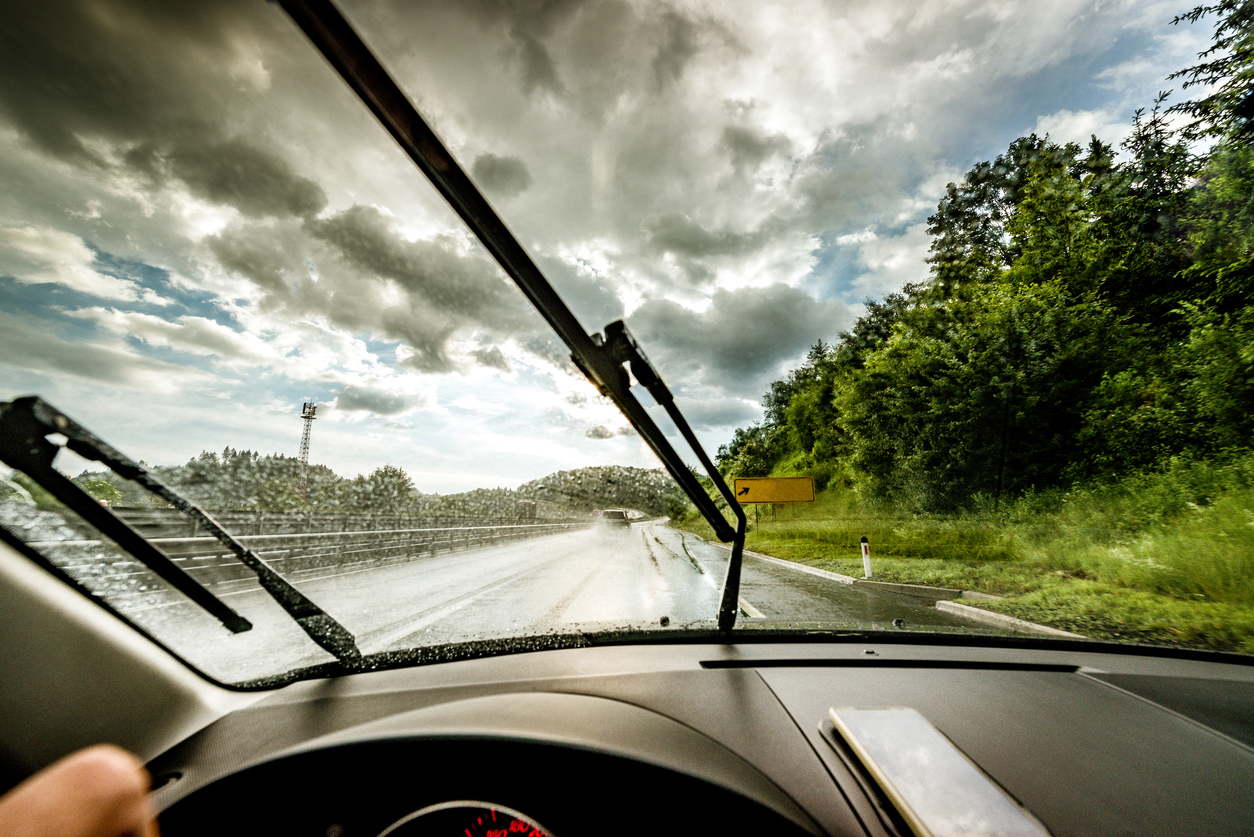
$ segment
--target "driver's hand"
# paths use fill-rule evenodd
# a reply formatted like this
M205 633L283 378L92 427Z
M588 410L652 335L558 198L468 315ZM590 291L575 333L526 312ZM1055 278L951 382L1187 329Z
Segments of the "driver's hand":
M0 798L0 835L7 837L157 837L158 831L153 810L147 795L150 778L141 761L129 752L111 745L99 745L73 753L32 776Z

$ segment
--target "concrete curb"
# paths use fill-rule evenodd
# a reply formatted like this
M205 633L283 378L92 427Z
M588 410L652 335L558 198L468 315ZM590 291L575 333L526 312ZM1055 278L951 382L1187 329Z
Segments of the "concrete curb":
M939 601L935 604L937 609L963 618L1022 633L1034 633L1073 638L1086 638L1081 635L1022 620L1003 614L978 608L952 601Z
M817 576L848 585L862 583L858 579L849 576L780 559L747 550L743 554L764 562L773 564L797 571Z
M934 603L941 600L961 598L964 591L956 589L934 587L925 585L885 582L863 579L855 579L857 585L928 600Z

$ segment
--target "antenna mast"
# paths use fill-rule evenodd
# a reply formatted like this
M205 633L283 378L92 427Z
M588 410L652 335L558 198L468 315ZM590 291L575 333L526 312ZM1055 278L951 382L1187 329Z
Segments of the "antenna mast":
M316 406L315 402L304 402L301 415L304 424L299 453L300 469L299 483L296 487L296 493L302 498L306 497L308 460L312 423L315 418Z

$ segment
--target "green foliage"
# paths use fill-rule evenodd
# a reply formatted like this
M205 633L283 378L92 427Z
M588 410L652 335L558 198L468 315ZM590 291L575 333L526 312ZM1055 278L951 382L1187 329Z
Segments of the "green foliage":
M110 481L103 479L89 479L80 483L81 487L96 500L103 501L110 504L116 503L123 496L121 491Z
M1254 148L1243 145L1238 147L1220 146L1212 154L1200 174L1199 187L1189 194L1189 241L1193 254L1193 262L1185 271L1192 279L1202 303L1220 313L1231 313L1254 298L1254 160Z
M1195 401L1197 410L1209 429L1210 443L1217 449L1247 448L1254 437L1254 305L1248 305L1235 314L1217 315L1196 306L1188 306L1187 317L1192 326L1184 352L1185 366L1193 374L1187 388Z
M1008 234L1008 227L1024 194L1032 162L1045 151L1046 141L1033 134L1012 143L1008 151L991 162L978 163L960 184L949 184L936 213L928 219L928 232L934 237L928 262L932 263L936 286L946 295L966 283L993 280L1019 256L1017 246Z
M1157 364L1152 368L1127 368L1106 373L1088 397L1076 443L1076 455L1067 468L1067 476L1077 480L1100 478L1107 475L1153 468L1161 462L1190 448L1197 435L1198 425L1194 411L1181 385L1185 375L1178 365Z
M1081 425L1081 404L1100 377L1114 331L1114 317L1100 302L1070 302L1058 282L1014 287L1000 284L975 288L941 306L919 306L904 319L884 347L870 355L862 374L850 377L835 399L842 427L850 439L850 463L860 487L921 510L953 510L981 492L997 496L1060 481Z
M720 473L730 477L767 477L784 450L784 438L777 427L769 425L764 426L756 424L747 429L737 429L730 444L719 447L717 460Z
M3 496L4 501L33 502L40 510L58 510L63 508L62 504L49 493L24 474L14 470L6 482L11 482L18 490L7 486Z
M350 507L352 511L373 512L388 514L400 514L412 511L417 494L414 484L405 471L400 467L385 465L377 468L368 476L360 475L353 480L350 489L351 494Z
M1217 18L1212 45L1200 55L1202 62L1170 75L1169 79L1184 78L1182 86L1185 90L1197 86L1209 92L1203 98L1181 102L1169 110L1186 114L1195 120L1187 127L1191 136L1224 136L1239 143L1248 142L1252 133L1251 123L1254 113L1254 4L1246 0L1221 0L1213 4L1196 6L1189 12L1175 18L1172 23L1195 23L1202 18L1213 15Z
M820 494L816 503L794 507L777 522L768 518L749 534L748 549L861 578L860 536L870 540L875 577L880 580L936 586L1004 596L1003 600L966 602L1093 637L1175 644L1254 652L1254 453L1220 463L1189 459L1172 460L1163 469L1078 488L1028 492L996 513L921 516L873 502L851 490L836 487Z

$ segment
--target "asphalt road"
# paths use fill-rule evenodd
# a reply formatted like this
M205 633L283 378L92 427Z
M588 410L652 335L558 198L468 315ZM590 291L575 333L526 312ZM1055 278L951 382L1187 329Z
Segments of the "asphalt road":
M658 626L665 616L671 627L714 620L729 551L652 520L616 530L596 528L486 548L424 556L412 562L351 571L315 570L292 579L299 589L349 629L364 652L558 630ZM206 672L232 682L262 676L329 659L259 589L234 587L214 591L254 623L254 630L233 636L208 615L181 599L128 608L126 613ZM964 625L954 617L904 598L846 585L746 556L742 578L742 619L837 622L867 628L890 629L897 618L911 628Z

